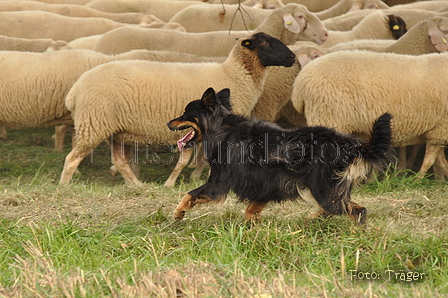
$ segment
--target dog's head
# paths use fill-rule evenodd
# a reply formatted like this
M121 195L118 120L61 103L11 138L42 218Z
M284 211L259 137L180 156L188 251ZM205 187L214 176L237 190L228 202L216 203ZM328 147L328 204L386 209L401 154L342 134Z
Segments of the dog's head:
M186 135L177 142L179 150L192 147L194 144L202 141L204 132L212 129L214 125L219 123L218 118L222 117L231 113L230 94L230 90L227 88L223 89L217 93L210 86L204 93L201 99L190 102L185 109L183 115L168 122L167 124L169 129L173 131L177 131L192 128Z

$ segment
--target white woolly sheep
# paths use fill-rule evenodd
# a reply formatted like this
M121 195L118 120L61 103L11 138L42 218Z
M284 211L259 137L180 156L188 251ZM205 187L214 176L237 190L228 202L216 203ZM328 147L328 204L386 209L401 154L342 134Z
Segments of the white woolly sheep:
M175 22L180 24L185 28L187 32L199 32L239 30L253 30L262 23L271 12L271 10L259 9L258 8L235 5L209 5L197 4L186 7L175 14L170 20L170 22Z
M280 41L264 33L257 33L249 38L238 40L224 63L162 63L143 61L134 61L112 62L97 67L83 74L73 86L66 98L66 105L71 112L74 120L76 133L75 146L66 158L60 182L63 185L67 185L81 160L95 147L113 134L112 149L113 147L112 161L128 184L141 184L130 169L126 156L120 156L121 141L128 145L137 143L144 144L162 142L175 142L175 134L168 131L165 122L181 112L187 103L201 94L210 86L217 89L228 88L232 89L234 113L249 115L262 91L266 75L266 67L278 65L291 66L295 60L295 55Z
M98 41L101 39L102 34L93 35L82 37L72 40L67 45L73 49L87 49L94 50ZM140 28L158 28L168 30L173 30L182 32L186 32L185 28L184 28L179 24L172 22L166 22L154 20L148 23L140 24Z
M337 31L346 31L350 30L360 22L364 18L368 15L375 11L372 10L364 10L360 11L356 11L340 16L324 20L323 22L327 29ZM404 21L408 29L413 27L417 23L422 20L437 16L446 17L448 16L448 12L439 12L420 9L390 9L386 10L381 10L387 14L391 14L400 16Z
M169 21L180 23L188 32L201 32L225 30L253 30L263 22L270 12L269 10L265 10L248 7L243 7L236 5L201 5L199 4L186 7L175 14ZM380 0L361 0L357 1L349 0L342 0L324 11L315 12L315 14L320 20L346 13L357 3L363 8L372 7L369 2L373 2L373 6L377 6L383 8L387 8L387 5L383 4ZM309 11L312 11L306 4Z
M173 58L181 59L177 53L153 53L143 50L137 50L115 56L111 56L88 50L69 50L40 53L5 51L0 51L0 75L2 87L0 91L0 127L4 126L18 129L44 127L73 123L64 102L66 94L81 74L90 69L103 63L119 60L134 59L149 59L166 61ZM198 58L191 55L180 55L186 59L193 58ZM56 144L55 148L60 148L60 144Z
M91 1L92 0L40 0L38 1L52 4L71 4L80 5L84 5Z
M448 60L445 54L435 53L415 56L390 53L379 53L367 51L354 50L352 51L337 51L314 60L301 70L294 83L292 95L292 103L296 110L304 116L308 125L321 125L334 128L341 132L362 135L368 134L370 129L369 124L383 113L388 112L393 115L393 137L395 146L402 146L426 143L426 151L422 166L419 171L419 177L423 177L436 160L443 174L448 177L448 169L445 158L441 151L448 142L448 117L448 93L444 91L448 88ZM422 84L422 80L431 85L430 89L426 84Z
M407 33L397 40L358 40L339 44L327 49L330 52L341 50L361 49L378 52L388 52L400 54L418 55L436 52L444 52L448 51L448 46L447 42L448 38L448 18L444 17L433 17L426 20L422 20L408 30Z
M229 32L221 31L194 33L160 30L156 29L148 30L132 27L124 27L105 33L96 45L95 50L101 52L108 54L114 54L127 51L131 49L166 50L189 53L208 56L227 56L233 46L236 39L249 36L251 33L244 31L233 31ZM328 36L327 31L320 20L313 14L308 11L305 6L297 4L288 4L285 7L272 11L262 24L260 24L254 32L264 32L274 37L279 39L286 44L291 44L298 40L310 40L319 44L325 41Z
M387 9L390 7L380 0L340 0L339 2L329 8L322 11L316 12L316 14L319 18L319 19L323 20L345 14L345 13L353 11L365 10L366 9L370 10L375 9Z
M81 5L67 4L52 4L36 1L22 1L0 1L0 11L29 11L33 10L50 12L70 17L95 17L106 18L121 23L138 24L147 21L148 16L142 13L136 13L132 12L124 13L110 13L101 11Z
M198 4L198 1L181 1L159 0L116 0L112 1L108 0L92 0L84 6L107 12L117 13L130 12L140 12L146 14L151 14L156 16L163 21L168 22L173 15L178 11L188 6ZM211 5L205 3L202 5Z
M151 61L164 62L172 62L193 63L212 62L216 62L221 63L225 61L226 57L214 57L200 56L192 54L175 52L167 51L156 51L138 50L134 50L129 52L124 53L114 56L104 55L102 59L92 64L92 67L107 62L118 60L135 59L139 59ZM57 126L53 137L55 140L55 151L63 151L64 142L64 138L67 128L67 124L62 126Z
M247 0L243 2L242 1L241 5L252 7L260 9L275 9L283 7L285 4L280 0Z
M432 1L418 1L410 3L407 3L391 6L392 11L393 10L406 9L420 9L436 11L446 11L448 8L448 2L445 0L438 1L434 0L430 0Z
M41 11L16 11L14 12L0 12L0 34L13 37L28 38L50 38L56 40L63 40L68 42L72 40L80 37L104 33L110 30L123 26L137 26L117 22L104 18L82 18L68 17L53 13ZM20 26L16 25L20 22Z
M327 0L323 1L309 0L282 0L283 4L294 3L305 5L310 11L314 12L318 12L326 9L334 5L341 0ZM227 4L238 4L240 0L210 0L206 1L203 2L206 2L216 4L214 3L222 4L220 3Z
M3 35L0 35L0 50L5 51L21 51L36 52L55 51L61 49L70 49L67 42L62 40L44 39L31 39L25 38L11 37Z
M329 37L322 47L329 48L339 43L359 39L399 39L406 31L406 24L401 18L397 16L384 14L380 9L363 18L351 31L329 31Z

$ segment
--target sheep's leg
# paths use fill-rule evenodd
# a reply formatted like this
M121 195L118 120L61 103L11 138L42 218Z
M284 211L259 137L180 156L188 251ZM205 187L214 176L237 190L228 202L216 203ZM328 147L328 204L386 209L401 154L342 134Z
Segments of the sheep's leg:
M406 169L406 163L407 157L406 146L402 146L397 150L399 150L398 159L397 168L398 170L402 170Z
M68 125L61 125L55 127L55 133L52 137L55 141L55 146L54 150L58 152L62 152L64 148L64 138Z
M178 162L169 177L164 184L164 186L170 187L174 186L175 182L176 182L177 178L181 172L188 164L194 151L196 150L192 149L183 149L180 154Z
M7 139L7 134L6 127L4 125L0 125L0 139Z
M441 147L436 158L436 160L434 166L434 172L436 180L443 181L448 177L448 161L446 160L445 153L445 147Z
M246 208L244 216L247 221L260 221L261 219L260 214L266 205L266 203L264 203L253 201L255 202L251 202L247 208Z
M201 176L206 163L204 160L204 150L202 144L199 144L198 149L195 154L194 159L195 157L196 166L195 170L192 173L190 177L191 180L199 180Z
M423 146L423 144L415 144L417 145L413 145L411 153L408 158L406 163L406 167L410 169L411 168L412 168L414 164L418 154L420 150Z
M424 158L418 174L416 179L421 179L425 177L426 174L430 167L434 164L438 154L442 146L427 143L426 145L426 149Z
M74 173L81 162L90 152L90 149L85 149L87 150L80 151L75 148L67 155L64 165L60 180L60 185L67 186L69 183Z
M111 145L112 155L112 160L113 164L118 170L124 179L126 184L131 185L136 185L138 186L143 184L137 179L134 173L133 173L129 164L129 158L128 158L130 147L132 148L132 146L124 145L124 150L122 150L122 144L114 142L113 141Z

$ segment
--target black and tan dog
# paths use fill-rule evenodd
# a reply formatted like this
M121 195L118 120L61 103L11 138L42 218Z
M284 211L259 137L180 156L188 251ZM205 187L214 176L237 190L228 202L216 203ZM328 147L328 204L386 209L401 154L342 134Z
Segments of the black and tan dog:
M233 191L241 201L250 203L245 212L246 220L257 220L261 211L270 202L280 202L299 198L314 199L321 208L320 214L346 214L357 223L362 224L366 221L366 209L351 201L350 195L353 185L364 180L374 164L383 170L393 158L391 143L391 115L386 113L374 123L369 142L322 127L306 127L290 130L283 129L270 122L253 120L239 115L231 114L230 89L224 89L217 93L210 87L205 92L200 100L191 101L186 107L183 115L167 123L170 130L182 130L192 128L177 144L181 147L190 147L202 140L206 157L211 169L208 182L186 194L174 212L174 219L181 220L187 211L197 204L224 200L229 191Z

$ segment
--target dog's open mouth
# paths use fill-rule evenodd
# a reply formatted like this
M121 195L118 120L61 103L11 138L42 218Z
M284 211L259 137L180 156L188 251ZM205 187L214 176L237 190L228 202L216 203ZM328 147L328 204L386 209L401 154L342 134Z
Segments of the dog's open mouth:
M188 148L192 146L193 140L196 135L196 133L195 129L193 129L190 131L184 136L179 140L178 139L177 144L179 151L182 151L183 148Z

